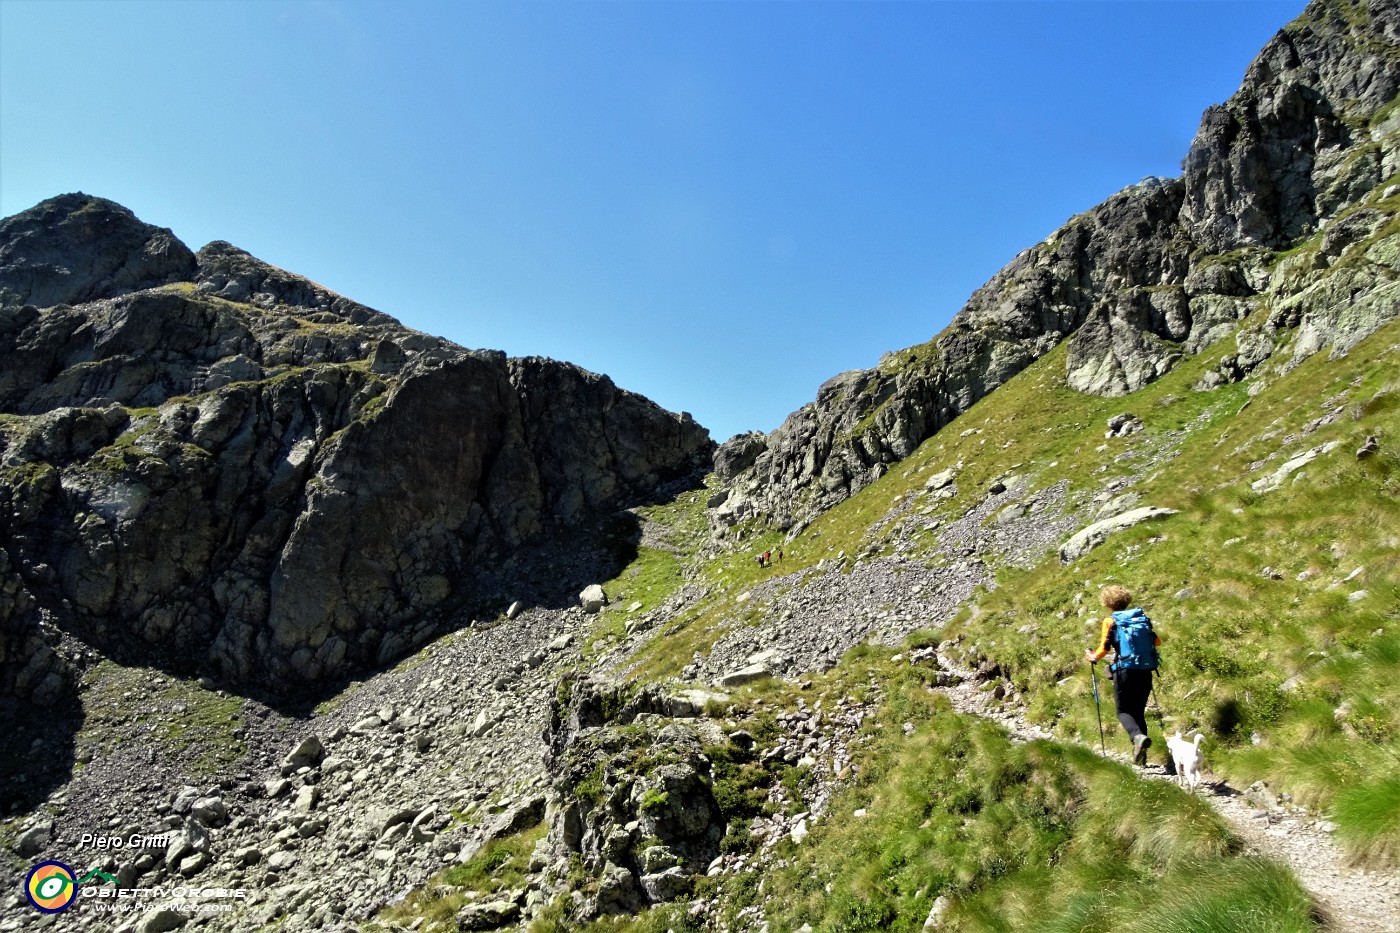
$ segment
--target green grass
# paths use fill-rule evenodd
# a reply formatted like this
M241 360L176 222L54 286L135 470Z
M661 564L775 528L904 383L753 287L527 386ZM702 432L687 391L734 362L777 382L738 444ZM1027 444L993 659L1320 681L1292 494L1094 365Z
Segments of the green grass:
M894 531L892 523L873 531L897 504L910 503L910 512L930 521L954 519L983 498L991 481L1013 471L1031 480L1069 477L1077 490L1131 473L1131 464L1105 459L1098 452L1104 419L1126 409L1124 400L1086 397L1068 388L1063 377L1066 348L1062 345L925 443L878 482L816 518L795 540L786 543L781 533L750 526L739 529L749 535L732 550L709 558L701 568L701 580L712 588L710 597L668 625L667 637L656 639L637 653L638 671L644 677L676 676L696 651L705 651L753 610L737 599L762 582L801 571L827 559L849 568L861 553L882 553ZM1114 450L1168 442L1163 433L1203 419L1224 419L1248 399L1245 386L1229 386L1212 393L1191 393L1188 387L1217 362L1223 350L1183 363L1167 391L1159 391L1159 398L1173 397L1171 403L1138 413L1157 430L1134 438ZM929 476L962 462L956 474L956 496L938 500L924 488ZM770 568L759 568L752 555L782 547L785 561ZM1034 433L1026 432L1027 423L1037 426ZM980 432L960 438L966 429Z
M1367 774L1354 783L1348 785L1336 795L1334 809L1343 839L1348 842L1361 862L1395 864L1400 858L1400 809L1400 778L1396 775L1400 767L1400 761L1390 761L1388 772Z
M542 824L513 836L489 842L466 862L440 872L400 903L379 912L376 918L386 924L408 923L422 917L424 922L417 929L423 933L444 933L456 930L455 914L470 901L490 900L494 896L523 887L528 877L528 866L535 847L548 831L547 824Z
M706 537L705 503L709 492L702 490L684 493L669 502L634 509L635 516L605 529L606 543L626 563L616 576L602 584L610 602L593 620L582 644L585 657L591 657L598 653L593 647L595 640L612 645L627 635L628 623L661 606L685 584L684 570L694 558L696 550ZM635 545L635 522L649 523L658 546ZM639 603L638 609L627 611Z
M1168 730L1202 728L1211 769L1242 787L1258 778L1337 821L1339 842L1363 865L1395 865L1400 837L1400 753L1400 611L1400 461L1390 439L1400 436L1400 381L1394 374L1400 324L1392 323L1337 361L1319 353L1293 368L1287 345L1248 382L1197 393L1194 385L1236 347L1232 336L1127 399L1097 399L1076 394L1065 385L1063 346L975 406L876 483L821 516L785 547L784 574L840 557L843 566L889 547L889 513L899 506L928 520L957 518L983 498L989 481L1013 471L1037 488L1068 479L1070 500L1084 502L1112 479L1146 473L1133 487L1145 503L1181 509L1175 517L1122 533L1068 568L1052 553L1028 568L1001 567L994 588L944 630L914 635L921 644L960 634L996 661L1028 699L1029 717L1075 743L1097 744L1097 727L1082 651L1097 633L1097 591L1111 581L1135 591L1164 630L1166 667L1158 692ZM858 785L842 796L802 848L782 844L792 868L767 881L775 929L918 929L939 892L951 899L947 930L1317 930L1314 907L1285 867L1240 854L1237 841L1205 802L1164 784L1150 784L1072 744L1013 746L992 726L955 717L907 683L883 695L880 722L921 724L912 740L893 734L876 739ZM751 525L742 544L708 562L701 573L712 594L639 654L645 676L670 676L753 610L738 597L766 578L750 557L782 539ZM1277 491L1258 494L1249 485L1295 453L1334 440L1342 444ZM744 829L765 784L744 782L743 762L720 761L725 800ZM871 690L861 670L871 655L861 648L832 672L848 696ZM1104 420L1122 410L1137 413L1147 430L1130 438L1104 441ZM923 489L929 475L962 462L953 499L935 499ZM719 885L728 916L755 897L728 879ZM668 910L649 913L623 929L664 929L677 915ZM1359 463L1351 453L1373 432L1382 439L1382 453ZM1305 434L1304 426L1341 408L1340 417ZM1259 327L1269 311L1266 305L1241 327ZM881 669L878 682L899 684L899 672ZM742 832L729 844L738 852L749 842ZM1358 566L1363 576L1338 586Z
M1142 781L1128 768L1076 745L1042 741L1015 745L996 724L952 712L945 698L927 689L931 671L892 660L893 650L867 647L852 650L834 670L811 678L809 689L779 682L735 691L734 718L766 744L777 735L776 712L794 707L798 696L829 709L842 697L876 701L879 707L854 745L855 778L834 799L803 845L780 841L760 896L755 874L703 880L701 894L718 900L706 928L751 928L739 910L763 902L773 929L792 930L808 923L816 931L920 930L936 897L948 898L943 929L962 931L1080 930L1305 931L1318 929L1312 904L1287 870L1264 860L1242 856L1239 842L1205 800L1167 783ZM615 930L644 933L701 929L684 904L664 905L630 916L582 924L572 919L562 898L528 926L532 933ZM751 755L730 746L708 749L717 795L731 822L765 812L761 802L774 777L753 779ZM751 846L745 828L732 852ZM902 723L915 723L914 734L905 736Z
M148 686L154 673L148 669L122 666L104 659L87 672L83 679L84 724L79 739L109 751L121 743L122 733L136 728L144 733L152 725L151 733L192 778L224 774L243 759L247 748L235 734L242 724L242 700L236 696L203 689L196 682L160 674L165 684L135 701L130 696Z
M596 641L614 642L626 634L628 622L660 604L681 585L681 562L675 553L662 549L643 547L638 549L636 559L618 576L602 585L610 603L594 619L584 640L585 654L593 653L592 645ZM642 604L639 609L628 611L637 602Z
M1371 864L1394 864L1399 835L1392 820L1370 818L1356 805L1341 806L1336 789L1394 769L1400 744L1400 508L1400 458L1391 438L1400 438L1400 388L1392 348L1400 344L1400 323L1391 323L1337 361L1320 352L1290 370L1286 345L1251 381L1197 393L1195 383L1236 348L1233 336L1184 363L1163 379L1124 399L1081 396L1065 385L1063 346L982 401L874 484L819 517L790 544L779 575L843 556L846 568L862 553L882 553L892 527L880 521L899 505L929 521L955 518L984 497L988 482L1011 471L1026 477L1033 489L1068 479L1071 500L1096 492L1111 479L1130 476L1152 454L1165 458L1132 487L1144 503L1180 509L1179 515L1121 533L1068 568L1050 553L1030 568L1000 567L996 587L938 636L962 635L998 664L1026 695L1030 718L1073 740L1097 742L1097 724L1081 653L1097 634L1097 589L1110 581L1127 585L1158 622L1166 641L1159 695L1167 730L1200 728L1208 732L1207 757L1214 771L1244 784L1261 778L1338 821L1339 836L1356 858ZM741 546L710 560L702 572L713 592L637 655L642 677L672 676L731 628L762 612L737 598L773 572L758 570L750 555L781 541L754 528ZM1336 439L1341 445L1303 470L1303 479L1262 495L1249 486L1291 455ZM1126 439L1103 439L1104 419L1123 410L1138 414L1147 430ZM923 490L929 475L959 463L956 497L941 501ZM1382 438L1381 454L1359 463L1351 454L1370 433ZM1341 408L1340 418L1305 435L1304 426ZM1348 584L1343 579L1359 566L1364 574ZM1124 451L1139 451L1138 459L1116 459ZM1261 323L1267 307L1242 326Z
M1142 781L1128 768L1073 745L1050 742L1015 744L994 723L953 713L943 698L925 689L925 671L890 662L891 652L869 650L850 654L837 671L819 680L814 693L831 699L848 693L854 680L881 684L884 705L857 757L858 776L853 786L839 794L804 845L779 844L788 866L768 876L769 918L775 929L795 929L807 922L817 931L920 930L936 897L948 898L943 929L972 931L1168 929L1217 930L1315 930L1310 902L1286 870L1263 861L1241 858L1239 842L1205 801L1168 783ZM1152 925L1170 912L1175 927ZM905 737L901 723L915 722L915 733Z
M163 743L174 750L197 748L198 752L188 766L195 775L220 775L241 761L246 752L245 744L233 734L242 725L242 701L239 697L205 691L196 684L179 681L164 693L163 700L184 702L184 712L164 714L157 732Z
M703 508L710 489L683 495L674 502L648 509L648 519L672 530L670 538L676 550L661 553L642 547L637 562L604 587L613 603L602 615L594 631L617 637L625 624L625 608L634 598L644 602L644 610L653 609L689 581L708 590L707 598L667 619L658 629L660 637L652 638L633 654L634 676L643 679L659 679L677 675L691 660L695 651L707 651L732 628L755 618L753 606L745 605L745 595L757 585L806 566L775 531L754 532L729 552L701 557L699 553L709 534ZM781 548L788 550L783 563L764 568L757 566L756 555ZM614 596L613 586L620 586L621 596Z
M1393 353L1400 325L1391 324L1338 362L1318 354L1281 378L1243 410L1220 421L1209 413L1158 476L1140 485L1145 502L1182 509L1181 514L1123 533L1067 569L1052 555L1030 570L1003 569L995 592L980 599L980 613L949 628L981 646L1029 696L1031 718L1087 742L1097 730L1078 654L1096 635L1097 588L1110 580L1127 585L1154 616L1165 640L1159 698L1169 715L1168 729L1201 727L1210 734L1209 757L1216 770L1246 782L1262 777L1308 804L1325 809L1333 803L1339 780L1351 783L1396 763L1400 689L1400 618L1395 609L1400 580L1396 535L1400 524L1400 460L1391 449L1360 463L1351 454L1369 434L1400 436ZM1305 479L1264 495L1253 492L1249 482L1272 471L1285 455L1336 439L1343 445L1305 470ZM1355 854L1392 861L1398 835L1393 822L1369 821L1370 829L1341 810L1336 815ZM1175 374L1128 401L1135 411L1155 411L1153 396L1177 390ZM1309 420L1341 407L1344 416L1309 436L1285 439ZM1248 463L1271 455L1275 458L1253 473ZM1349 584L1343 579L1359 566L1363 575ZM1348 597L1362 588L1369 594L1356 602Z

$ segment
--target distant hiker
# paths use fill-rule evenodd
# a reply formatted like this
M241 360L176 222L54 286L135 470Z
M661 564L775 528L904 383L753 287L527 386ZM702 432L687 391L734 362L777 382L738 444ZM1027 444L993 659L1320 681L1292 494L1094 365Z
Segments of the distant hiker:
M1099 648L1085 652L1086 660L1093 665L1112 649L1117 657L1109 667L1112 677L1117 717L1132 742L1134 763L1140 766L1146 765L1146 752L1151 745L1145 718L1145 709L1152 687L1153 672L1159 667L1156 647L1162 643L1144 609L1130 608L1132 595L1122 586L1110 585L1101 590L1100 603L1113 614L1103 620Z
M784 558L784 553L781 547L778 551L778 562L782 562Z
M759 554L756 559L759 566L762 567L764 566L764 554Z
M761 565L766 566L771 565L771 551L765 551L763 555Z

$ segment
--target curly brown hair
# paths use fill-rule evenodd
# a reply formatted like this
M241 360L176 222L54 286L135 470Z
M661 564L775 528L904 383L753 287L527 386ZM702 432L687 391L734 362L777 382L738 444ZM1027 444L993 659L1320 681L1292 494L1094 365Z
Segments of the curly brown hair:
M1102 589L1100 595L1100 601L1105 608L1114 611L1124 610L1129 607L1132 601L1131 593L1123 587L1118 585L1109 585Z

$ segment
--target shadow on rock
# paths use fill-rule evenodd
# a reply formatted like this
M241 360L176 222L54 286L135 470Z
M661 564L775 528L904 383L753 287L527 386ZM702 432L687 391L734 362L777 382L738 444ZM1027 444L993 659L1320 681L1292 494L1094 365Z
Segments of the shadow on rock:
M75 684L66 680L61 687L46 696L42 702L12 697L0 699L0 803L0 814L13 815L30 812L71 779L75 769L77 737L83 722L83 713ZM18 854L26 856L31 854L21 842Z

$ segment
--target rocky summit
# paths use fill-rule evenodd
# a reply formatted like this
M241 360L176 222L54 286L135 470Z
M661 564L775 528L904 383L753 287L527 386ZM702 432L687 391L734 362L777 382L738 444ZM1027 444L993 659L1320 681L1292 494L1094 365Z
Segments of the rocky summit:
M1147 178L1084 212L1010 261L930 342L888 354L874 369L836 375L778 429L713 444L704 428L571 364L457 347L218 241L195 251L110 200L68 193L0 223L0 931L576 931L1153 930L1399 930L1400 580L1400 5L1392 0L1317 0L1261 50L1234 96L1206 112L1177 179ZM1148 763L1135 768L1113 715L1111 685L1082 656L1100 632L1102 586L1128 586L1163 637ZM1182 782L1165 752L1172 733L1195 734L1207 779Z
M873 481L981 398L1064 342L1069 385L1085 393L1119 397L1152 383L1188 357L1235 333L1239 349L1211 380L1239 380L1276 351L1278 333L1302 328L1302 338L1290 351L1297 360L1326 347L1342 352L1396 314L1395 256L1370 250L1392 215L1362 203L1396 172L1398 116L1392 105L1400 79L1395 50L1400 18L1394 3L1315 4L1259 52L1236 95L1206 112L1177 179L1147 178L1075 218L1018 256L972 296L945 331L926 344L887 355L876 369L839 374L822 386L817 396L768 437L741 436L726 443L717 463L727 481L728 500L715 514L725 526L756 515L785 529L793 529ZM1279 262L1277 254L1313 240L1325 229L1324 242Z
M236 687L287 694L395 660L449 623L452 612L491 596L473 582L524 545L651 496L708 463L712 445L703 428L576 366L462 348L403 327L394 320L218 241L193 254L168 231L150 226L113 202L76 193L52 199L0 224L0 490L6 546L0 694L51 703L72 679L46 644L59 633L75 635L106 655L154 661Z

